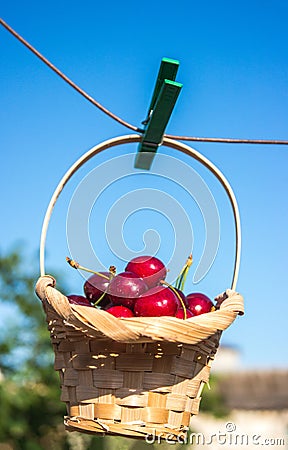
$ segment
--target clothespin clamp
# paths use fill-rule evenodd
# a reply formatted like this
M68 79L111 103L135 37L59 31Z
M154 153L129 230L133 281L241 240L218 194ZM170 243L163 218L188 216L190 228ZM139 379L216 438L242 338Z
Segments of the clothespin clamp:
M149 170L158 148L162 143L164 133L174 107L180 92L183 85L175 81L176 76L179 66L179 62L168 58L163 58L160 67L157 79L147 117L142 123L145 127L143 137L138 149L134 164L135 168L144 169Z

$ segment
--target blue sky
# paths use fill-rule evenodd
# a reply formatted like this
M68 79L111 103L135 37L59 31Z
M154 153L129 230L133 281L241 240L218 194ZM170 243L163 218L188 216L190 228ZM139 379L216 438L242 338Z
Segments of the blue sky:
M181 61L177 81L183 83L183 88L167 129L169 134L214 137L231 137L263 139L288 139L288 38L287 19L288 7L285 1L244 1L237 5L230 2L204 2L184 1L176 5L148 0L144 3L126 2L51 2L44 7L35 1L11 2L2 7L1 17L73 80L106 107L137 127L146 116L161 58L168 57ZM43 218L50 198L58 182L72 163L93 146L106 139L132 132L104 115L71 88L1 27L0 32L0 83L1 97L0 118L1 186L1 250L7 250L17 242L23 241L29 254L37 252ZM243 236L242 261L237 289L245 297L246 315L224 333L223 342L240 347L244 367L287 367L286 328L288 308L286 291L288 240L287 189L288 146L263 146L224 144L190 143L222 171L232 186L239 204ZM107 188L91 213L90 237L105 264L111 257L121 271L123 261L112 253L104 242L106 214L121 195L142 188L157 189L175 198L191 217L193 229L195 268L201 256L205 230L199 209L181 188L156 176L135 175ZM234 232L231 211L223 190L209 173L189 158L162 147L158 152L188 164L205 180L215 199L219 211L221 230L219 250L212 268L201 282L193 286L193 268L187 291L200 290L214 296L229 287L234 255ZM120 155L135 153L137 146L127 146L108 151L88 163L67 186L55 209L47 241L47 266L61 272L72 290L82 290L82 279L66 265L65 259L68 249L66 238L66 219L70 201L78 185L90 171ZM173 213L169 221L162 213L142 211L128 218L123 231L127 245L137 251L141 250L143 232L153 226L161 237L159 257L169 261L175 245L184 249L190 242L186 234L180 229L173 244ZM175 264L181 267L187 254L178 256ZM111 179L118 174L111 171Z

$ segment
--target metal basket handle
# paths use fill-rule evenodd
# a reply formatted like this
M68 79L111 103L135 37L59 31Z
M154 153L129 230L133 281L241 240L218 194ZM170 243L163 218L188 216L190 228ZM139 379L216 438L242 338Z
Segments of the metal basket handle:
M65 185L77 170L93 157L106 149L120 145L131 143L139 143L143 139L141 135L132 134L116 137L105 141L95 146L78 159L68 170L64 175L55 190L49 203L44 219L42 227L40 243L40 272L41 276L45 276L45 248L47 232L52 213L57 200ZM216 166L200 153L191 147L187 145L169 138L164 138L162 144L168 147L175 149L192 157L201 163L215 175L224 188L229 198L232 207L235 226L236 242L235 257L232 280L231 289L235 291L239 273L241 250L241 233L240 216L237 202L235 196L231 187L227 180L221 172Z

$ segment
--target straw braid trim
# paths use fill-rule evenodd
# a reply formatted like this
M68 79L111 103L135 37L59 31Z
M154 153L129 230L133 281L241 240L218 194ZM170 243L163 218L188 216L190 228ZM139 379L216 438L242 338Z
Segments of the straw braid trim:
M107 338L121 342L149 342L158 340L188 344L196 344L206 339L218 331L222 331L229 327L238 315L244 314L244 306L243 297L238 293L229 289L215 298L220 305L218 310L183 320L172 317L135 317L123 319L116 318L105 311L90 307L70 304L67 298L55 288L56 280L52 277L47 275L40 277L36 285L36 293L42 302L45 310L51 314L55 313L63 319L63 324L67 327L79 331L88 337ZM55 316L55 327L57 325Z

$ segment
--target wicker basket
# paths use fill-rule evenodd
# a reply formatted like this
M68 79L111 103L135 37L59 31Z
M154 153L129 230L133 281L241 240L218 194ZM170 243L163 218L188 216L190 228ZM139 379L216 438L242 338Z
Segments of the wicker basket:
M41 276L36 285L36 293L41 300L45 311L55 356L55 370L59 371L61 388L61 400L67 404L67 415L64 420L67 430L101 434L114 434L135 437L144 437L151 434L159 438L179 439L188 429L191 416L198 413L202 390L209 379L210 368L218 347L221 334L235 319L238 314L243 314L243 298L235 290L239 267L240 253L240 228L239 215L236 201L228 182L214 165L196 151L181 143L165 138L164 145L175 148L199 160L215 174L225 188L231 202L236 226L236 252L232 286L217 297L219 308L212 312L185 320L169 317L135 317L124 319L119 319L102 310L70 304L67 298L54 287L56 283L53 277L45 274L44 259L44 252L47 230L53 208L65 184L77 169L96 154L110 147L131 142L139 142L142 136L128 135L107 141L93 148L77 161L65 175L54 192L43 223L40 250L40 266Z

